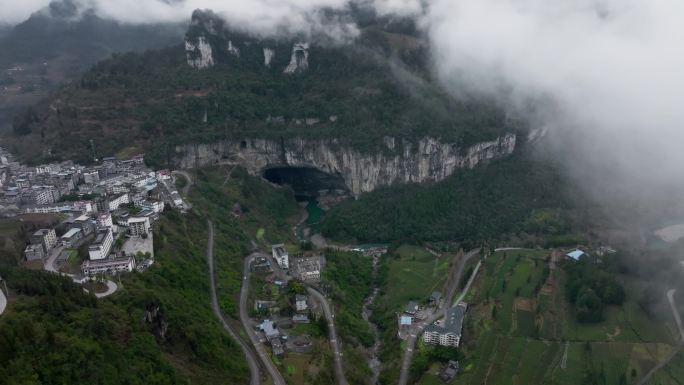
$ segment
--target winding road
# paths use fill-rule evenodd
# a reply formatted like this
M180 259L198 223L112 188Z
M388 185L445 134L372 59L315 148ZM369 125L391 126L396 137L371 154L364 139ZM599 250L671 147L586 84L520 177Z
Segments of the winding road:
M183 176L187 181L186 185L182 188L182 196L187 198L189 190L193 183L192 177L191 176L188 172L180 170L176 170L171 172L174 174Z
M210 280L211 306L214 313L221 323L223 327L229 334L240 346L248 363L250 370L250 385L259 385L261 380L260 368L254 353L244 341L239 336L238 331L233 328L226 320L220 309L218 301L214 268L214 234L213 223L207 219L208 235L207 249L206 254ZM274 381L276 385L284 385L284 383L279 383ZM241 314L242 312L242 297L241 299ZM245 286L243 281L243 292ZM250 329L246 328L249 334Z
M70 277L76 283L80 284L80 282L74 279L74 275L60 272L55 266L55 261L62 252L64 250L64 246L56 246L51 252L50 256L49 256L44 265L44 270L58 274ZM110 280L106 280L107 290L101 293L93 293L99 299L109 296L115 293L119 289L116 283ZM84 291L89 292L88 290L84 289Z
M250 318L247 309L247 302L249 290L250 272L250 264L257 254L253 254L245 258L243 270L243 280L240 295L240 317L243 327L247 334L263 365L269 373L275 385L285 385L286 383L284 379L277 368L276 368L264 346L257 337L250 323Z
M452 305L454 296L458 288L462 274L466 264L475 256L479 255L480 249L474 249L465 254L458 262L455 274L453 274L447 288L445 300L440 308L431 315L428 319L417 324L415 329L411 330L409 336L406 341L406 345L403 358L398 385L406 385L408 381L410 368L417 338L422 332L425 327L444 317L448 308ZM468 282L472 284L472 277L476 274L476 269ZM458 298L462 299L465 294Z
M309 286L307 286L308 293L318 301L322 306L328 324L329 332L329 339L332 350L333 349L335 373L338 385L348 385L342 366L342 353L340 349L334 323L334 315L331 310L329 303L325 297L320 292Z
M675 289L669 289L666 294L669 303L678 329L680 334L680 338L677 344L666 358L647 373L636 385L644 385L649 383L653 375L657 371L667 366L674 357L681 351L684 346L684 327L682 323L681 317L677 309L674 299Z

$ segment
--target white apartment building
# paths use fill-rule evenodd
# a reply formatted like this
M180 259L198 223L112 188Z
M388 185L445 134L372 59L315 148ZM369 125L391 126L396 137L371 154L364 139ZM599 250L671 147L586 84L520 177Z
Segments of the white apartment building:
M119 208L120 205L130 203L129 195L125 193L121 195L109 200L108 203L108 207L109 211L113 211Z
M289 269L289 256L285 248L284 244L276 244L272 246L272 253L273 257L281 268L285 269Z
M98 231L95 241L89 246L89 256L90 260L101 260L106 258L109 254L114 240L113 239L111 228L106 228Z
M98 218L98 226L104 228L109 228L113 227L113 222L112 217L110 213L102 213Z
M135 267L135 260L132 256L127 258L101 260L85 260L81 267L83 272L86 276L90 276L98 274L117 274L123 272L131 272Z
M151 225L148 217L132 217L128 219L128 225L130 234L134 236L141 236L144 234L148 234L150 230Z
M31 237L31 243L36 244L42 244L46 252L48 252L57 245L57 240L56 233L54 229L38 229Z
M423 337L424 342L428 344L437 344L443 346L447 346L458 347L460 343L463 322L467 306L464 302L459 304L448 309L446 314L446 318L443 324L433 324L425 327Z

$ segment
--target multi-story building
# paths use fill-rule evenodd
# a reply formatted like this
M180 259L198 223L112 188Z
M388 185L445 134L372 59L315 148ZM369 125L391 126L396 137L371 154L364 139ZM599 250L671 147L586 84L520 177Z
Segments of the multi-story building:
M98 218L98 226L104 228L109 228L113 227L113 222L111 214L107 212L107 213L100 214Z
M113 211L119 208L120 205L130 203L129 196L126 192L114 198L108 200L108 204L107 202L109 212L110 211Z
M57 245L57 240L56 233L54 229L40 229L33 233L30 240L31 244L41 244L47 253L48 252Z
M42 189L34 192L33 195L33 203L37 205L44 205L51 204L55 202L55 197L53 194L53 190L49 189Z
M296 311L304 311L308 309L307 298L307 296L303 295L296 295L295 300L295 305Z
M467 307L466 303L459 303L459 304L448 309L446 313L446 318L442 324L433 324L425 327L423 337L424 342L428 344L436 344L444 346L449 346L458 347L460 343L461 338L463 321Z
M323 263L323 256L319 255L312 256L293 258L291 262L293 272L293 276L303 281L310 282L315 282L319 281Z
M90 184L90 185L98 183L100 181L100 177L98 172L96 169L95 171L85 172L83 173L84 183L86 184Z
M98 274L117 274L123 272L131 272L135 267L135 259L131 256L126 258L122 258L99 260L88 260L84 261L81 267L82 271L86 276L90 276Z
M30 244L24 250L26 261L30 261L39 260L45 257L45 252L44 248L42 244Z
M132 217L128 219L128 225L130 234L134 236L140 236L147 235L150 230L150 222L149 217L143 217L135 216L137 217Z
M113 242L113 237L112 232L110 227L105 229L100 229L97 234L95 241L89 246L89 256L90 260L100 260L104 259L108 256L112 246Z
M70 248L75 247L83 237L83 234L80 228L73 228L69 230L63 235L62 234L61 240L65 247Z
M272 253L273 257L281 268L285 269L289 269L289 256L285 248L284 244L276 244L272 246Z
M73 221L73 223L68 227L73 228L79 228L83 231L83 236L88 236L94 232L96 228L94 223L92 219L87 215L81 215Z

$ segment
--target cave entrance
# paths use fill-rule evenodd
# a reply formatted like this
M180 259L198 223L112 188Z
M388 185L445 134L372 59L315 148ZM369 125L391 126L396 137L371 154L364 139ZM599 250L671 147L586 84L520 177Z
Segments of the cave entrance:
M322 196L347 194L348 190L343 178L339 175L335 175L321 171L321 170L311 167L280 166L278 167L271 167L264 170L263 173L264 178L273 183L281 185L289 185L293 190L298 201L303 201Z

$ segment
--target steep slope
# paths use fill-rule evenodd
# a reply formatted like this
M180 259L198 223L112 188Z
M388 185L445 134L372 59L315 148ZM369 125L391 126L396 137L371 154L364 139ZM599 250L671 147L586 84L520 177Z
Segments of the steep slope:
M343 173L348 181L358 179L360 187L348 186L355 191L369 191L379 185L402 181L439 180L461 166L473 167L478 161L508 154L513 150L516 128L496 105L478 100L455 100L432 81L422 61L428 50L418 37L388 32L377 26L367 26L355 43L343 45L323 40L306 40L301 37L259 38L233 30L209 11L195 11L183 45L141 54L123 54L98 64L77 83L63 89L17 119L14 125L13 149L28 161L69 158L84 161L121 152L145 151L147 161L159 166L186 167L214 164L240 155L242 144L261 143L264 148L250 146L252 153L264 151L265 166L282 153L291 152L290 159L331 172ZM370 160L376 168L389 168L378 177L357 178L351 170L366 168ZM328 154L307 154L305 149L323 145ZM324 157L335 158L340 167L319 161ZM488 154L472 156L478 147ZM433 153L444 154L435 159Z

